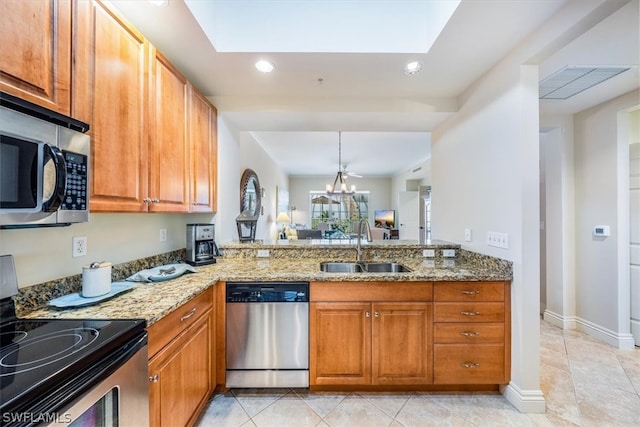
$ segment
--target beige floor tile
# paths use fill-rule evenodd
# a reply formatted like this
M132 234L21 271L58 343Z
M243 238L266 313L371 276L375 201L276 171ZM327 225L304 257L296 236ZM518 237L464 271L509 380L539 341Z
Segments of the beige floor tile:
M579 425L580 420L579 413L579 409L576 398L575 391L570 372L566 370L558 369L552 366L547 365L543 365L541 369L541 388L545 397L547 414L552 414L556 417L575 425Z
M240 426L250 420L249 416L242 407L231 392L217 395L209 404L205 412L200 421L199 426L204 427L214 426L227 427L235 427Z
M292 391L279 399L267 407L252 418L257 427L311 427L315 426L323 419L316 413Z
M622 367L632 384L637 394L640 394L640 349L632 350L619 351L617 354L618 359Z
M576 390L577 398L581 416L581 425L585 427L603 427L607 426L618 427L637 427L640 423L640 397L634 393L630 393L601 384L597 384L587 388L580 388Z
M374 392L359 392L357 394L371 403L391 417L394 418L410 398L412 394L410 393L402 393L400 392L396 393Z
M419 427L442 426L462 427L465 422L464 418L457 416L443 406L438 403L427 395L415 395L408 400L396 417L396 421L399 421L404 427Z
M332 427L387 427L391 425L393 419L387 415L373 404L362 398L351 395L346 398L332 411L323 420Z
M251 418L289 392L289 389L234 389L233 392L239 403Z
M342 393L338 392L313 392L303 389L296 389L295 392L304 402L320 416L324 417L328 414L341 402L351 393L346 392Z
M529 426L533 427L535 425L531 419L525 414L521 413L516 409L502 396L474 396L474 404L471 410L471 415L465 420L476 426Z

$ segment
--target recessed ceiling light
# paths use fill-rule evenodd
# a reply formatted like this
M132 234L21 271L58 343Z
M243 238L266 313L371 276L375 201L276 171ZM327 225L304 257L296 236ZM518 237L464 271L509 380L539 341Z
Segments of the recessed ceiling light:
M423 68L423 64L421 62L417 61L413 61L406 64L405 69L404 71L406 75L413 75L417 73Z
M273 71L274 67L274 65L270 62L265 60L261 60L255 63L255 65L256 69L264 73L269 73Z
M168 1L169 0L146 0L153 5L158 6L158 7L167 5Z

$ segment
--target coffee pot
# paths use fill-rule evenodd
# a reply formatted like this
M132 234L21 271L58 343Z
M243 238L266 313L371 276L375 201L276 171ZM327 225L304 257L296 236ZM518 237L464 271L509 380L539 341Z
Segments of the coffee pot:
M214 224L187 224L186 255L186 262L191 265L203 265L215 263L216 261L215 257L221 255L215 241L215 228Z

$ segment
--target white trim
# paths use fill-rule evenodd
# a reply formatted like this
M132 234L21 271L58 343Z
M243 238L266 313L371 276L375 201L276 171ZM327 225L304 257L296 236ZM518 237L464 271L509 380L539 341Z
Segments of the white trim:
M578 319L578 330L586 333L591 336L607 343L619 349L633 349L635 346L635 342L633 336L629 333L617 333L605 328L583 319Z
M545 321L547 321L555 326L568 330L578 330L619 349L633 349L635 346L635 341L633 335L629 333L617 333L587 320L574 316L562 316L545 309L543 317Z
M546 403L543 392L540 390L522 390L512 382L511 382L506 386L501 387L501 391L507 400L522 413L529 414L544 414L546 410Z
M577 323L578 319L574 316L563 316L548 310L544 310L543 319L547 321L553 325L565 330L573 330L577 328Z

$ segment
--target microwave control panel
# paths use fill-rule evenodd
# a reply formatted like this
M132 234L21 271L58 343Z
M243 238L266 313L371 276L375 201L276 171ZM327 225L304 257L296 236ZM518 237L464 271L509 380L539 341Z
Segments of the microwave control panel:
M84 155L63 150L62 149L66 164L66 171L67 175L65 196L61 206L62 210L87 210L88 186L88 179L87 175L88 171L88 157Z

